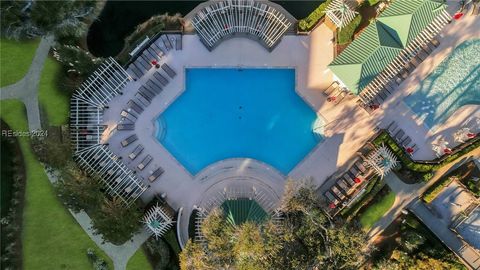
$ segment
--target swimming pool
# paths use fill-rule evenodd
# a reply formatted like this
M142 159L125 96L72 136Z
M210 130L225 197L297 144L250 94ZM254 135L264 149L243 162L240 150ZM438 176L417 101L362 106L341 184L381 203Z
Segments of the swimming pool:
M186 77L186 89L158 118L157 138L169 151L193 176L207 166L218 161L229 158L252 158L269 164L284 174L288 174L324 137L312 132L312 126L317 121L317 115L295 91L295 69L249 69L227 68L189 68L185 70Z
M472 104L480 104L480 58L478 54L480 51L480 39L465 41L455 48L452 54L442 61L428 77L420 83L419 87L410 95L404 99L405 104L430 128L434 128L438 125L443 123L459 108L465 105Z

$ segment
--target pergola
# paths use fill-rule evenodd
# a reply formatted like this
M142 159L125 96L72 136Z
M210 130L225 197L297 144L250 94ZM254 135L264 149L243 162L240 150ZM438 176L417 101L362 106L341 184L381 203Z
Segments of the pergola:
M283 13L279 11L268 1L238 0L225 0L223 1L208 1L202 4L203 6L192 19L192 24L199 35L200 39L209 50L213 49L223 40L238 34L243 34L252 36L263 44L269 50L273 49L278 43L283 35L293 23L287 18Z
M163 236L171 227L173 223L172 217L157 203L157 204L149 209L146 213L143 218L143 222L149 230L154 235L156 239Z
M333 0L326 9L326 15L337 27L341 29L346 25L353 20L357 13L359 13L355 11L356 4L357 5L355 0Z
M104 109L108 108L108 103L115 97L121 94L123 89L131 79L130 75L111 57L103 62L73 95L70 104L70 135L74 152L74 158L77 162L80 168L86 171L90 176L94 177L103 183L109 195L120 197L124 203L128 205L134 202L146 189L146 187L133 171L126 167L122 161L105 145L101 143L101 138L105 128L103 122L103 113Z
M369 154L365 161L366 162L366 166L372 168L376 174L383 178L386 175L394 168L398 165L398 161L395 155L386 147L382 144L380 148L375 149L371 154Z

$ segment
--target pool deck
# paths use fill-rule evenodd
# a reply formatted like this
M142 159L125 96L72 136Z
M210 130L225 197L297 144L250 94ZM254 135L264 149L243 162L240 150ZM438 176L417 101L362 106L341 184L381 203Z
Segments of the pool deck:
M332 43L333 33L323 24L314 30L310 36L285 36L273 52L269 52L253 40L242 38L237 38L226 40L210 53L195 35L183 35L183 50L169 52L164 61L178 73L137 119L135 131L115 131L115 125L120 119L120 111L126 107L127 101L133 97L139 87L151 77L155 69L151 70L137 82L131 82L127 85L123 95L114 98L104 116L104 120L108 127L104 140L109 142L110 149L122 158L128 167L137 171L137 175L151 187L141 196L147 202L155 194L165 193L169 204L176 209L183 207L185 215L179 220L183 225L185 232L192 207L201 203L204 192L217 183L216 188L229 185L223 180L231 176L231 171L225 174L225 167L237 168L234 175L241 176L249 167L256 167L249 174L256 175L278 194L282 192L285 179L289 177L294 179L309 178L318 186L356 155L356 151L373 135L375 126L384 127L393 119L400 125L419 147L419 151L414 155L415 159L434 159L434 153L431 149L431 143L439 138L444 137L453 144L452 133L469 122L473 122L480 118L480 106L466 106L455 112L445 124L439 126L434 134L422 124L416 121L414 115L402 102L403 98L416 88L417 83L427 76L457 45L466 40L478 37L480 21L472 16L468 16L447 26L443 32L440 45L399 87L377 111L371 115L357 105L352 97L348 97L340 104L332 105L322 91L331 84L333 77L327 66L334 58ZM240 159L227 160L228 166L221 162L208 167L196 176L191 175L155 138L155 120L184 90L184 68L189 67L213 67L296 67L296 92L304 98L325 122L325 140L315 147L287 176L274 172L270 174L264 172L276 170L258 161ZM164 167L165 173L153 183L148 183L148 172L158 166ZM147 154L151 155L153 160L144 171L136 170L136 166ZM131 162L128 155L140 142L145 148L142 154ZM126 147L121 147L120 141L134 133L138 135L139 140ZM202 177L212 178L208 181L200 181Z

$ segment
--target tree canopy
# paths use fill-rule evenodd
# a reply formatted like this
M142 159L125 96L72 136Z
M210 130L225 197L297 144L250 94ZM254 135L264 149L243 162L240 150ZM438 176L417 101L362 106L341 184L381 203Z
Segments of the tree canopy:
M366 235L358 228L339 220L331 220L320 208L320 199L311 185L306 182L298 181L288 181L279 209L284 217L280 221L270 219L261 224L251 222L235 225L225 221L224 212L218 209L212 210L202 224L201 230L206 242L198 243L189 241L180 256L180 263L181 269L242 269L246 270L255 269L358 269L370 252L366 239Z

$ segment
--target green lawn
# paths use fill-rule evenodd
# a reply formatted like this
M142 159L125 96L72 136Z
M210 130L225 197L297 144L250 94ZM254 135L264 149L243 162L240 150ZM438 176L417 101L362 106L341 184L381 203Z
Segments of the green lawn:
M92 248L112 266L111 260L101 251L76 222L56 197L55 193L41 165L37 160L30 147L30 140L26 137L20 137L20 146L25 159L27 178L22 240L23 244L23 269L88 269L92 268L86 256L86 249ZM13 130L24 131L28 130L24 105L16 100L6 100L0 102L0 116Z
M146 256L142 248L140 247L136 252L130 259L128 262L126 270L149 270L153 269Z
M59 62L49 56L45 62L39 84L39 101L43 111L46 112L46 117L47 115L49 125L54 126L59 126L68 123L69 103L69 97L67 93L59 88L58 81L59 76L61 76L62 68Z
M395 192L390 191L377 201L369 206L361 215L359 219L361 224L363 228L367 230L371 228L375 222L376 222L390 209L393 204L395 200Z
M3 38L0 38L0 87L15 83L25 76L28 70L32 61L37 47L39 43L39 39L34 40L20 41L14 41Z

